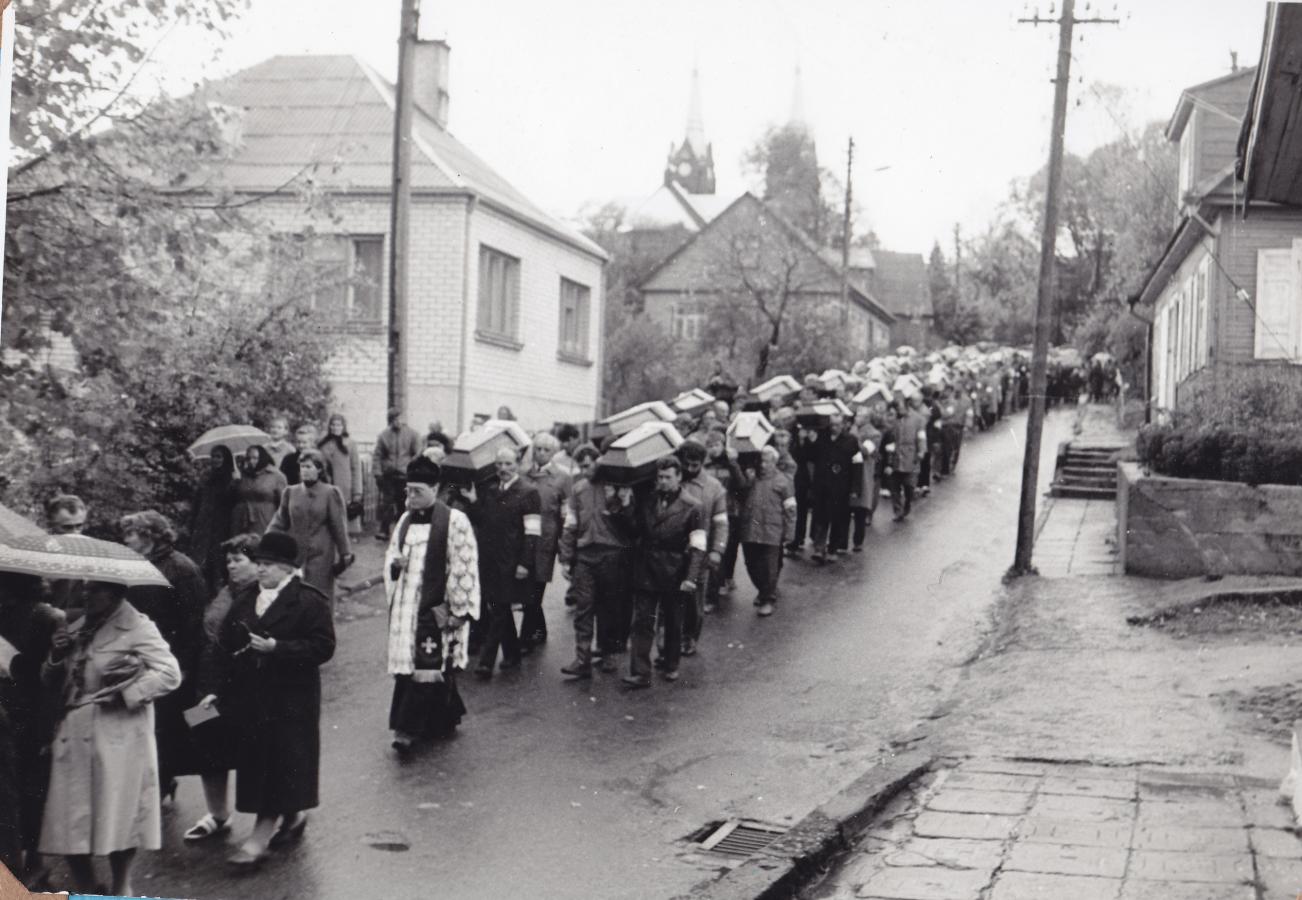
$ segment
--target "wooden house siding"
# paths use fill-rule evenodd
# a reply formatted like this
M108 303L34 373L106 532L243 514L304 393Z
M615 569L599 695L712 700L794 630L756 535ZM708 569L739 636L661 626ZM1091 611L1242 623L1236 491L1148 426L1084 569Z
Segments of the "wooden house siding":
M1241 120L1247 109L1248 99L1253 80L1249 74L1201 89L1198 93L1198 98L1217 109L1198 108L1188 124L1194 129L1195 147L1195 185L1220 173L1235 160ZM1233 121L1215 110L1221 110L1236 117Z
M1255 301L1257 288L1257 262L1259 249L1290 249L1293 241L1302 237L1302 210L1269 210L1253 209L1245 220L1228 210L1220 215L1216 223L1219 233L1217 240L1218 259L1230 277ZM1253 307L1235 297L1235 288L1219 270L1213 267L1213 308L1219 312L1221 321L1218 336L1217 358L1230 362L1254 360L1255 318Z

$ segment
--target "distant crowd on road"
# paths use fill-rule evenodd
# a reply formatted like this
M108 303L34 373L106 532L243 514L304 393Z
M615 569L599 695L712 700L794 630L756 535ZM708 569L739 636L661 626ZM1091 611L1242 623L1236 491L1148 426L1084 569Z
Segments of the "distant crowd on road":
M457 444L435 423L421 436L395 408L375 442L370 469L377 486L374 537L386 545L382 577L390 610L385 655L394 684L388 723L398 755L456 728L465 712L456 675L469 667L483 681L521 666L523 657L550 637L543 596L559 568L575 637L574 656L560 674L576 682L625 669L622 681L631 691L678 680L684 658L696 655L709 614L736 593L739 556L753 587L756 614L767 619L780 607L782 574L793 559L825 565L864 549L880 499L889 496L895 522L907 521L916 501L957 471L965 435L987 429L1029 402L1028 367L1021 353L891 357L834 377L809 375L797 390L759 403L773 434L758 453L742 458L728 431L750 402L718 364L707 388L714 401L673 421L682 443L656 461L648 480L613 484L600 477L599 464L617 436L590 443L579 425L563 424L496 452L490 476L476 484L451 483L443 465ZM218 445L194 497L186 553L177 548L177 528L156 510L132 513L119 520L122 542L154 564L170 587L48 580L0 570L0 833L19 836L0 856L35 883L48 873L41 855L65 855L77 891L102 892L90 860L108 856L114 894L130 894L134 852L161 846L160 810L174 799L177 776L200 775L208 810L183 836L192 843L223 837L231 830L229 772L236 772L234 810L254 814L254 827L229 860L235 867L256 868L272 849L299 841L318 799L320 667L333 656L335 578L354 563L353 543L363 534L363 466L344 417L332 415L322 436L314 426L275 416L265 423L268 440L237 452ZM87 506L75 496L59 495L48 502L45 525L53 535L77 534L86 526ZM1088 368L1058 365L1050 377L1049 402L1096 385ZM910 375L890 388L876 380ZM496 420L515 419L503 406Z

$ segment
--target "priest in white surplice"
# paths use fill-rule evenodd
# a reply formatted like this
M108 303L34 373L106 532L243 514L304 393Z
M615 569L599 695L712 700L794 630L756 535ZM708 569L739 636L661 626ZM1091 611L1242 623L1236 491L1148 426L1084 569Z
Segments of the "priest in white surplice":
M396 679L388 726L395 732L393 747L401 753L409 752L417 740L450 734L466 710L456 687L456 670L465 668L468 658L469 620L480 617L480 595L477 543L467 516L436 499L441 467L421 455L407 466L406 510L391 534L384 573L389 608L388 671Z

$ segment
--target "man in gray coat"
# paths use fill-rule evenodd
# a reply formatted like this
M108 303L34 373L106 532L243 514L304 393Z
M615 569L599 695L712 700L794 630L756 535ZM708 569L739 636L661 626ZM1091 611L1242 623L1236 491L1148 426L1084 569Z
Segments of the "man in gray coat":
M777 597L777 589L782 560L782 547L793 538L796 515L796 501L791 480L777 469L779 453L772 445L762 448L759 472L746 471L738 519L739 537L746 570L759 592L755 602L759 616L767 617L772 614Z

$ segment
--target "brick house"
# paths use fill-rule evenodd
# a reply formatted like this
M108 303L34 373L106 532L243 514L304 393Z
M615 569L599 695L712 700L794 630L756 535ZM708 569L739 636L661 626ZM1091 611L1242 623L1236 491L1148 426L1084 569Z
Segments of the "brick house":
M748 191L699 228L688 240L650 272L639 287L646 314L677 340L696 342L703 338L709 305L745 293L741 268L752 263L739 261L738 255L759 248L754 263L763 279L767 267L775 277L790 263L791 314L799 315L801 309L841 306L841 279L839 266L832 263L793 225ZM849 290L848 324L854 343L865 358L888 347L895 317L852 277Z
M1246 365L1278 367L1282 376L1297 377L1302 348L1302 209L1245 197L1243 183L1236 174L1237 144L1258 70L1247 67L1184 90L1167 127L1166 138L1179 145L1178 194L1180 204L1172 237L1137 297L1153 314L1150 354L1152 402L1159 408L1176 409L1189 388L1209 384L1229 369Z
M534 205L447 130L447 45L423 40L416 51L406 388L408 419L418 429L437 419L452 433L464 429L477 414L491 415L505 403L528 430L594 418L600 404L603 250ZM338 323L338 349L328 365L337 406L360 441L368 441L386 425L388 320L387 258L394 88L355 56L276 56L210 86L214 101L236 111L232 128L237 148L221 177L239 195L269 194L254 207L289 237L311 228L326 236L312 260L324 270L354 276L336 279L337 287L316 292L312 303ZM306 221L302 200L275 192L304 176L331 199L333 216L324 224Z

